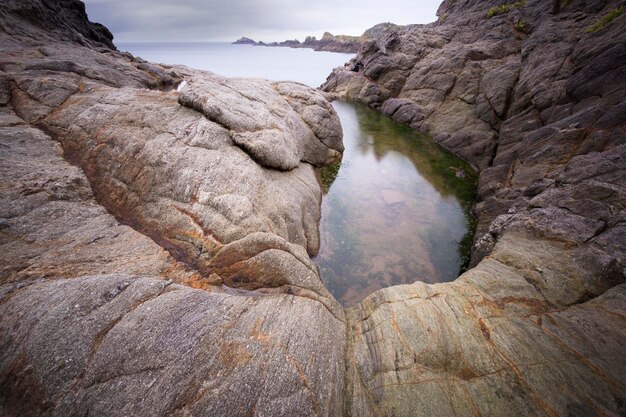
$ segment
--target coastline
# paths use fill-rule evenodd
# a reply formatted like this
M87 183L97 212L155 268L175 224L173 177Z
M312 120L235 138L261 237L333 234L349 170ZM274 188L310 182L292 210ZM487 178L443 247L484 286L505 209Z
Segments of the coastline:
M619 3L610 1L602 8L573 3L554 9L551 4L530 3L487 17L498 2L444 1L439 11L444 20L427 26L394 27L364 44L352 66L335 70L323 89L329 94L360 101L413 128L434 133L434 138L480 167L477 237L472 268L451 283L392 286L375 292L353 308L343 309L326 289L311 258L317 251L321 191L313 168L336 161L343 149L339 120L323 93L296 83L224 77L182 66L154 64L115 50L109 30L89 22L80 2L51 6L38 0L7 4L2 11L0 94L1 241L0 322L0 412L9 415L212 415L395 416L620 414L626 401L624 345L626 324L625 236L626 164L624 85L620 77L626 66L624 16L597 32L585 32ZM546 55L562 57L557 66ZM172 87L186 81L180 92Z

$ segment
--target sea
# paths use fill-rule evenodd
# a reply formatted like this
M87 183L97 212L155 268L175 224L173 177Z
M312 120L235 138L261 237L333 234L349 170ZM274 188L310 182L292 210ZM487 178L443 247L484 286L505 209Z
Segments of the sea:
M326 79L334 67L342 66L354 56L353 54L326 52L303 48L273 47L207 42L173 43L155 42L153 43L117 43L118 49L128 51L134 55L148 61L166 64L180 64L199 69L208 70L221 75L236 77L250 77L263 78L276 81L288 80L302 83L314 88L319 87Z

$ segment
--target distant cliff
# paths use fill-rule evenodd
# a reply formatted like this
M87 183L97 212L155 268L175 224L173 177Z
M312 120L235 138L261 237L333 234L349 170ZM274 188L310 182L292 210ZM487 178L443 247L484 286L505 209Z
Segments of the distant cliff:
M296 39L279 42L265 42L261 41L257 42L247 37L243 37L232 43L234 44L251 44L261 46L281 47L302 48L309 48L318 51L323 51L345 53L357 53L361 47L365 42L378 36L379 34L391 29L396 29L402 27L391 23L381 23L367 30L361 36L341 35L334 35L329 32L324 32L321 39L318 39L314 36L307 36L303 42Z
M244 44L255 45L256 43L253 39L245 37L242 37L240 38L234 42L232 43L235 44Z
M267 43L262 41L257 42L247 37L243 37L232 43L235 44L240 44L261 46L276 47L307 48L313 49L317 51L322 51L346 53L357 53L365 38L361 36L334 35L326 31L320 40L313 36L307 36L303 43L296 39L292 40L287 40L280 42L271 42Z
M337 35L333 35L326 31L319 40L312 36L307 37L302 44L303 47L313 48L314 50L321 51L337 52L356 53L358 51L365 39L361 36Z
M405 27L393 23L385 22L376 25L368 29L361 36L341 35L334 35L329 32L324 32L321 39L318 39L314 36L307 36L303 42L296 39L279 42L272 42L268 43L261 41L257 42L247 37L243 37L232 43L235 44L250 44L260 46L303 48L310 48L319 51L323 51L345 53L357 53L363 44L368 41L376 38L390 30L398 30Z

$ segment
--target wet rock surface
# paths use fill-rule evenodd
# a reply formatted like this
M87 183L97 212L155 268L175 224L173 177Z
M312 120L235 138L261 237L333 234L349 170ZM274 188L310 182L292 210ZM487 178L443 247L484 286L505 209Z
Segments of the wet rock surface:
M498 2L445 1L439 11L445 22L424 27L393 28L362 48L359 71L337 70L326 89L367 103L416 128L432 132L438 141L481 168L474 267L453 283L404 285L381 290L345 312L322 285L317 268L308 257L317 251L320 190L312 168L334 159L342 150L337 117L319 93L297 84L234 80L185 68L152 64L111 49L109 32L87 21L80 1L28 1L0 4L0 415L184 415L523 416L623 415L626 398L625 323L625 150L623 15L595 34L584 31L618 2L526 2L524 6L486 20L487 10ZM182 80L189 82L180 93L172 89Z

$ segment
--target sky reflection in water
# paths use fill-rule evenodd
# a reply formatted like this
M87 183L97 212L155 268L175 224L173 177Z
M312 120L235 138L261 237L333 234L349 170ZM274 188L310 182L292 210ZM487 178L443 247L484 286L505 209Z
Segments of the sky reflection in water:
M419 280L430 283L450 281L456 278L467 257L473 224L469 211L475 198L475 174L466 163L440 148L428 137L415 132L362 105L337 101L333 104L342 121L346 149L340 166L324 168L320 173L322 185L327 189L322 202L321 247L318 256L314 259L320 268L322 278L329 289L339 301L348 306L355 305L365 297L378 289L398 284L408 284Z

